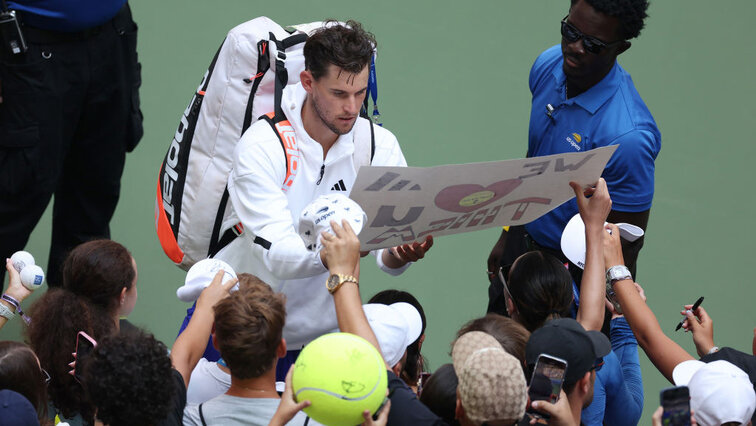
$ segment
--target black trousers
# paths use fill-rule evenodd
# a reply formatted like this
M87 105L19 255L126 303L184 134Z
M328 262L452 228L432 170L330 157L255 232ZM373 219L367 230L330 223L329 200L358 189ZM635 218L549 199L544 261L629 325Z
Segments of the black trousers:
M13 252L24 248L32 231L54 195L52 238L48 262L47 281L52 287L60 284L60 267L67 253L78 244L92 239L110 237L109 224L118 202L126 152L133 150L142 136L142 115L139 108L140 67L136 50L137 28L127 3L115 18L101 26L77 33L62 33L28 27L22 27L30 49L22 55L0 54L0 168L0 258L10 257ZM5 269L1 267L0 278L4 277Z

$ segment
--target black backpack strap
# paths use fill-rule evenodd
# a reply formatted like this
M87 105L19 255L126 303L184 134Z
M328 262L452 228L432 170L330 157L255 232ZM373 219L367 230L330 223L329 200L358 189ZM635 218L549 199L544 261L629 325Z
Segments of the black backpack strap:
M270 61L268 45L269 41L265 40L258 41L258 53L257 72L252 78L248 78L244 80L247 83L253 83L248 100L243 123L241 134L245 132L252 123L253 106L256 93L265 73L270 69Z
M262 40L258 43L258 65L257 74L251 79L244 79L248 83L253 83L246 109L242 130L242 134L248 129L252 122L253 104L255 95L263 76L270 68L269 43L275 43L277 50L277 54L275 58L275 80L274 103L274 113L272 117L268 115L259 117L268 121L280 141L285 157L287 181L290 175L289 160L289 154L276 124L287 119L281 108L282 93L288 82L288 72L285 66L286 55L285 50L294 45L305 42L307 38L307 34L296 34L279 41L273 33L269 33L270 41ZM220 234L221 228L229 197L228 187L226 186L217 211L211 235L208 257L214 257L219 251L230 243L239 235L241 230L233 228L226 230L222 236ZM269 250L271 243L258 237L254 241Z
M199 407L199 414L201 422L203 426L207 426L206 422L204 418L202 407L203 403L200 403L198 409Z

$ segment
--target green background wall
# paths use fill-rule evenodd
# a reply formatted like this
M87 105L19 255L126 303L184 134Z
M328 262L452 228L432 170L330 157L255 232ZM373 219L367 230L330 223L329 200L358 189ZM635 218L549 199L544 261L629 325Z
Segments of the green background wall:
M560 41L559 22L568 11L569 1L351 1L311 0L266 2L234 0L217 1L131 0L132 10L140 27L139 52L143 67L142 108L145 118L145 136L137 150L128 156L120 203L112 224L112 237L130 248L139 266L139 300L130 320L147 327L170 346L187 306L176 300L175 289L183 282L183 274L163 255L154 233L153 211L157 171L182 113L214 53L230 27L263 14L285 25L331 18L360 20L379 40L378 76L380 109L386 126L397 135L409 165L422 166L521 158L526 150L530 97L527 82L530 65L541 51ZM753 279L754 203L754 104L756 97L753 20L756 15L755 1L656 0L651 3L646 29L619 61L630 73L663 133L663 148L657 161L656 192L645 247L640 256L638 277L664 330L694 355L695 350L689 335L672 332L682 305L706 295L704 306L716 321L715 342L749 352L756 319ZM387 277L366 259L361 286L365 298L386 287L410 290L424 304L429 323L424 351L433 369L449 360L449 344L457 328L464 322L484 313L487 299L486 259L499 231L491 230L439 238L429 256L398 278ZM658 391L669 385L641 353L646 401L642 423L647 424L658 403ZM51 218L48 211L26 247L40 259L47 259ZM1 339L21 339L18 320L0 332Z

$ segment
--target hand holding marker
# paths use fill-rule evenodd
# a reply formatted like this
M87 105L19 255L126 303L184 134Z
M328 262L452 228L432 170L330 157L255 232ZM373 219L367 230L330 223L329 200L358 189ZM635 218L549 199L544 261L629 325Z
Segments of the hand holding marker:
M698 307L700 306L704 299L703 295L695 302L690 310L690 312L695 312ZM675 329L675 331L678 331L682 327L684 323L687 318L682 319Z

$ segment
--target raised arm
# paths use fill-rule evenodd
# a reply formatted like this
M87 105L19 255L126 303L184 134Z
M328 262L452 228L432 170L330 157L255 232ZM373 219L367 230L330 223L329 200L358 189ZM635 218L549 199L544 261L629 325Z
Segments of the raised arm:
M672 373L675 367L680 363L694 358L675 342L664 334L654 314L644 301L631 279L614 282L614 291L626 318L641 347L655 366L669 381L673 382ZM615 225L608 225L613 233L604 235L604 248L605 264L607 269L612 266L624 264L618 229Z
M322 251L327 262L331 274L353 275L359 281L359 261L360 257L359 246L359 240L346 220L340 225L334 221L330 222L335 235L324 232L322 236L323 247ZM347 281L332 293L334 301L338 324L341 331L357 335L367 340L381 353L380 346L364 313L360 296L358 283Z
M606 183L601 177L595 187L585 190L575 182L569 182L575 193L580 214L585 226L586 250L586 260L581 285L580 303L576 320L587 330L601 330L604 321L605 301L605 275L603 255L603 236L606 232L604 226L612 204Z
M198 299L194 313L186 328L175 341L170 354L174 368L183 376L184 384L188 386L192 371L202 356L207 344L208 339L211 333L214 320L213 306L219 301L229 295L229 290L239 281L235 278L222 283L225 271L219 270L210 285L203 290Z

